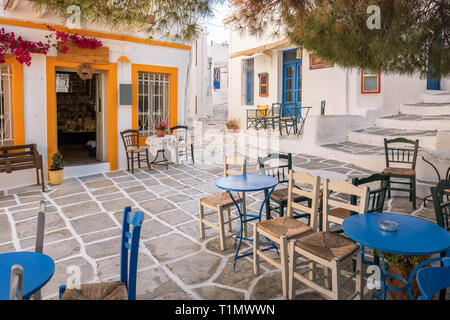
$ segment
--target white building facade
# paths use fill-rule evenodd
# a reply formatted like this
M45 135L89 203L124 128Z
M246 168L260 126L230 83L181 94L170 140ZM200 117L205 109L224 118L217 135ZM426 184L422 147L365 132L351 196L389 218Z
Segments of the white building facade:
M45 36L51 34L46 25L51 25L57 30L95 38L102 42L102 59L97 60L95 50L85 49L78 50L91 50L85 56L92 56L92 62L89 58L73 55L65 56L52 47L47 54L32 54L31 66L22 65L11 55L6 55L6 63L2 64L2 104L2 117L8 120L9 125L2 124L2 145L19 145L35 143L43 156L46 171L52 155L60 148L61 139L60 131L74 131L70 123L79 119L72 119L66 123L60 123L60 101L76 104L73 98L60 98L61 93L55 88L59 85L60 74L75 76L80 65L89 64L93 71L93 77L85 87L90 96L97 123L92 125L93 139L96 143L97 149L95 164L83 164L66 167L65 177L111 170L123 169L127 167L124 146L119 132L129 129L138 129L142 136L141 141L143 145L146 136L153 133L156 121L166 121L171 127L187 122L187 85L191 50L191 46L146 39L144 35L132 30L114 31L95 25L84 26L80 29L69 29L64 25L63 20L50 14L34 12L27 1L10 1L8 7L4 2L0 14L0 27L26 40L47 42ZM36 183L31 169L0 175L0 190L16 186ZM68 117L80 112L80 119L87 119L87 106L79 104L66 111Z

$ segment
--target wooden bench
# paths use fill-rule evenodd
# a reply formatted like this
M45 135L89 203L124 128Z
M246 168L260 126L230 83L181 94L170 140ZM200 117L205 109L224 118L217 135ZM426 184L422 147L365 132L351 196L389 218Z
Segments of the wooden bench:
M29 169L36 169L37 184L39 184L39 168L41 171L42 191L45 192L43 165L42 157L38 152L36 144L28 144L30 145L6 146L0 146L0 173L6 172L7 174L15 171Z

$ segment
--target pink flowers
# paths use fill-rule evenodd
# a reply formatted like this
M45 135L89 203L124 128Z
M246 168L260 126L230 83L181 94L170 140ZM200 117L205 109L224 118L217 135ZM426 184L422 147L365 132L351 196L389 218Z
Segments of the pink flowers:
M53 28L51 26L47 26L49 30L54 31L56 35L56 40L58 40L62 42L63 43L71 43L82 49L96 49L102 46L103 46L102 42L94 38L87 38L83 36L80 37L78 34L72 34L66 33L62 31L57 31ZM63 48L63 53L67 52L68 49L65 45Z
M8 52L16 56L17 61L30 67L31 61L30 53L39 53L46 54L50 48L50 44L45 44L40 41L39 42L35 42L23 40L21 36L16 38L14 32L7 33L4 28L0 28L0 64L5 63L5 56L7 52Z
M164 122L157 122L156 125L156 130L166 130L168 128L168 124Z
M64 43L71 43L82 49L96 49L103 46L102 42L94 38L87 38L83 36L80 37L78 34L69 34L61 31L57 31L48 25L48 29L55 32L53 34L46 36L47 42L45 45L42 41L36 42L25 40L20 36L16 38L14 32L6 32L4 28L0 28L0 64L6 63L5 56L8 53L16 56L17 61L28 66L31 66L31 53L38 53L46 55L52 46L56 47L55 44L50 45L52 37L56 35L56 39ZM64 45L59 50L65 53L70 49Z

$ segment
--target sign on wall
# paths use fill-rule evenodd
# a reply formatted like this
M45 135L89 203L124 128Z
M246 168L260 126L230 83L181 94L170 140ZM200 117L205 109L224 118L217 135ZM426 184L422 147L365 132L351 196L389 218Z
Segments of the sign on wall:
M57 58L64 61L78 62L82 63L97 64L109 64L109 47L99 47L94 50L90 49L84 49L80 48L74 44L70 43L64 43L58 42L57 46L61 50L57 50ZM70 49L65 53L61 52L63 45Z

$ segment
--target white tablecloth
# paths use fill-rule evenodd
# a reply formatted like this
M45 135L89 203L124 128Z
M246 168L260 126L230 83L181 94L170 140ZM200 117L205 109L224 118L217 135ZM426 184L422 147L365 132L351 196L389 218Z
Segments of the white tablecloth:
M155 135L152 136L148 136L145 142L147 146L148 145L150 153L154 156L156 156L158 150L165 150L165 156L169 162L176 162L176 138L171 135L166 135L163 137L158 137ZM162 159L162 156L159 156L158 160Z

